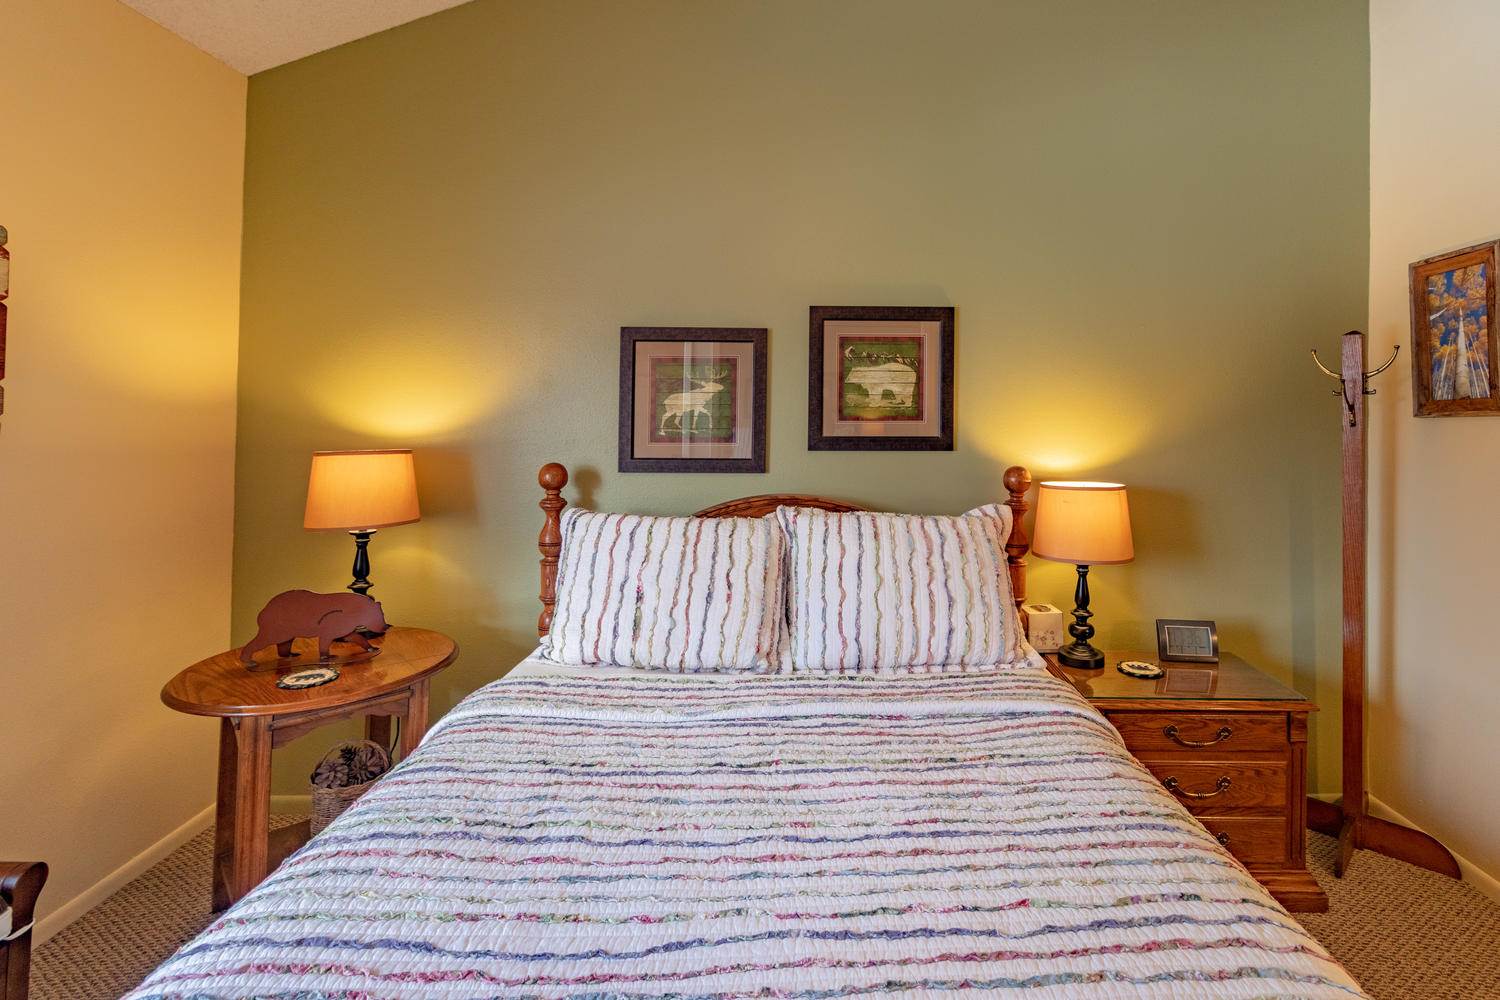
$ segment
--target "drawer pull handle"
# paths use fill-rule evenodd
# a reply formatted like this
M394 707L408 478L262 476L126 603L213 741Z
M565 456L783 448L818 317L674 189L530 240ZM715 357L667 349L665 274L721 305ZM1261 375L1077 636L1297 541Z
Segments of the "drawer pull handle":
M1204 748L1213 746L1230 738L1233 732L1230 726L1221 726L1213 739L1205 741L1195 741L1186 739L1180 736L1178 726L1174 724L1165 726L1163 731L1165 736L1179 745L1190 748Z
M1175 775L1164 779L1163 784L1168 790L1181 797L1192 799L1207 799L1219 795L1228 790L1231 785L1231 779L1226 775L1218 778L1215 784L1215 790L1210 792L1194 792L1181 788L1179 780Z
M1216 840L1223 846L1227 847L1230 842L1230 835L1226 832L1221 832L1216 835Z

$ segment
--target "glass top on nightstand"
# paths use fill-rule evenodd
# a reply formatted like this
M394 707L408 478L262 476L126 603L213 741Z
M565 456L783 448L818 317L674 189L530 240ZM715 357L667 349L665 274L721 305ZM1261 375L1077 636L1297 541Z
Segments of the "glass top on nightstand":
M1233 654L1222 654L1217 664L1180 663L1162 660L1154 654L1128 651L1106 651L1106 665L1101 669L1091 670L1064 666L1057 662L1055 654L1046 654L1049 668L1054 674L1073 683L1080 693L1091 700L1174 701L1268 701L1307 702L1303 695L1252 666ZM1115 665L1124 660L1139 660L1160 665L1166 672L1164 677L1156 679L1133 678L1119 672Z

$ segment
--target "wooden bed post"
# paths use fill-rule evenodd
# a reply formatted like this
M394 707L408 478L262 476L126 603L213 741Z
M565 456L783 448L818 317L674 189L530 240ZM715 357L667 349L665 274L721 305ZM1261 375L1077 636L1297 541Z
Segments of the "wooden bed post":
M1013 511L1013 525L1005 546L1013 591L1014 602L1019 609L1026 601L1026 569L1024 559L1029 550L1029 538L1023 527L1023 518L1030 507L1027 497L1032 481L1031 473L1023 466L1010 466L1004 474L1003 481L1009 495L1006 505Z
M546 636L551 625L556 597L556 582L561 541L560 515L567 503L561 496L562 489L567 485L569 477L567 469L560 463L550 463L540 468L538 482L545 494L539 504L545 515L545 521L539 536L541 592L539 596L543 606L538 622L538 636Z

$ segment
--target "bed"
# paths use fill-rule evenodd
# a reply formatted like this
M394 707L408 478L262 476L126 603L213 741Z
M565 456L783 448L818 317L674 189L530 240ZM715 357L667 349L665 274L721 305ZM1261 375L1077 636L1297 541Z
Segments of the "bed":
M791 997L968 994L1056 997L1362 997L1355 982L1126 751L1111 726L1067 685L1034 663L994 674L940 670L912 675L694 674L560 664L535 656L462 701L390 775L131 993L131 1000L176 998ZM550 626L556 594L561 475L543 473L543 632ZM744 500L700 513L761 515L787 497ZM1005 548L1014 574L1026 550L1018 516ZM1013 469L1010 500L1024 504L1023 471ZM825 499L802 497L798 503L854 509Z

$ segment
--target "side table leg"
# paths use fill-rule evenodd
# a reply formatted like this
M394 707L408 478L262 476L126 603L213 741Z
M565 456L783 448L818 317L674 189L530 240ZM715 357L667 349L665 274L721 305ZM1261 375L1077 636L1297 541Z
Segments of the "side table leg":
M367 715L365 722L365 738L378 744L391 751L392 716L386 715Z
M413 684L402 723L400 739L401 759L406 759L416 748L427 731L429 710L429 681L425 678Z
M269 717L257 716L238 719L224 718L221 725L218 794L216 812L213 906L217 912L233 904L264 878L267 872L271 743Z

